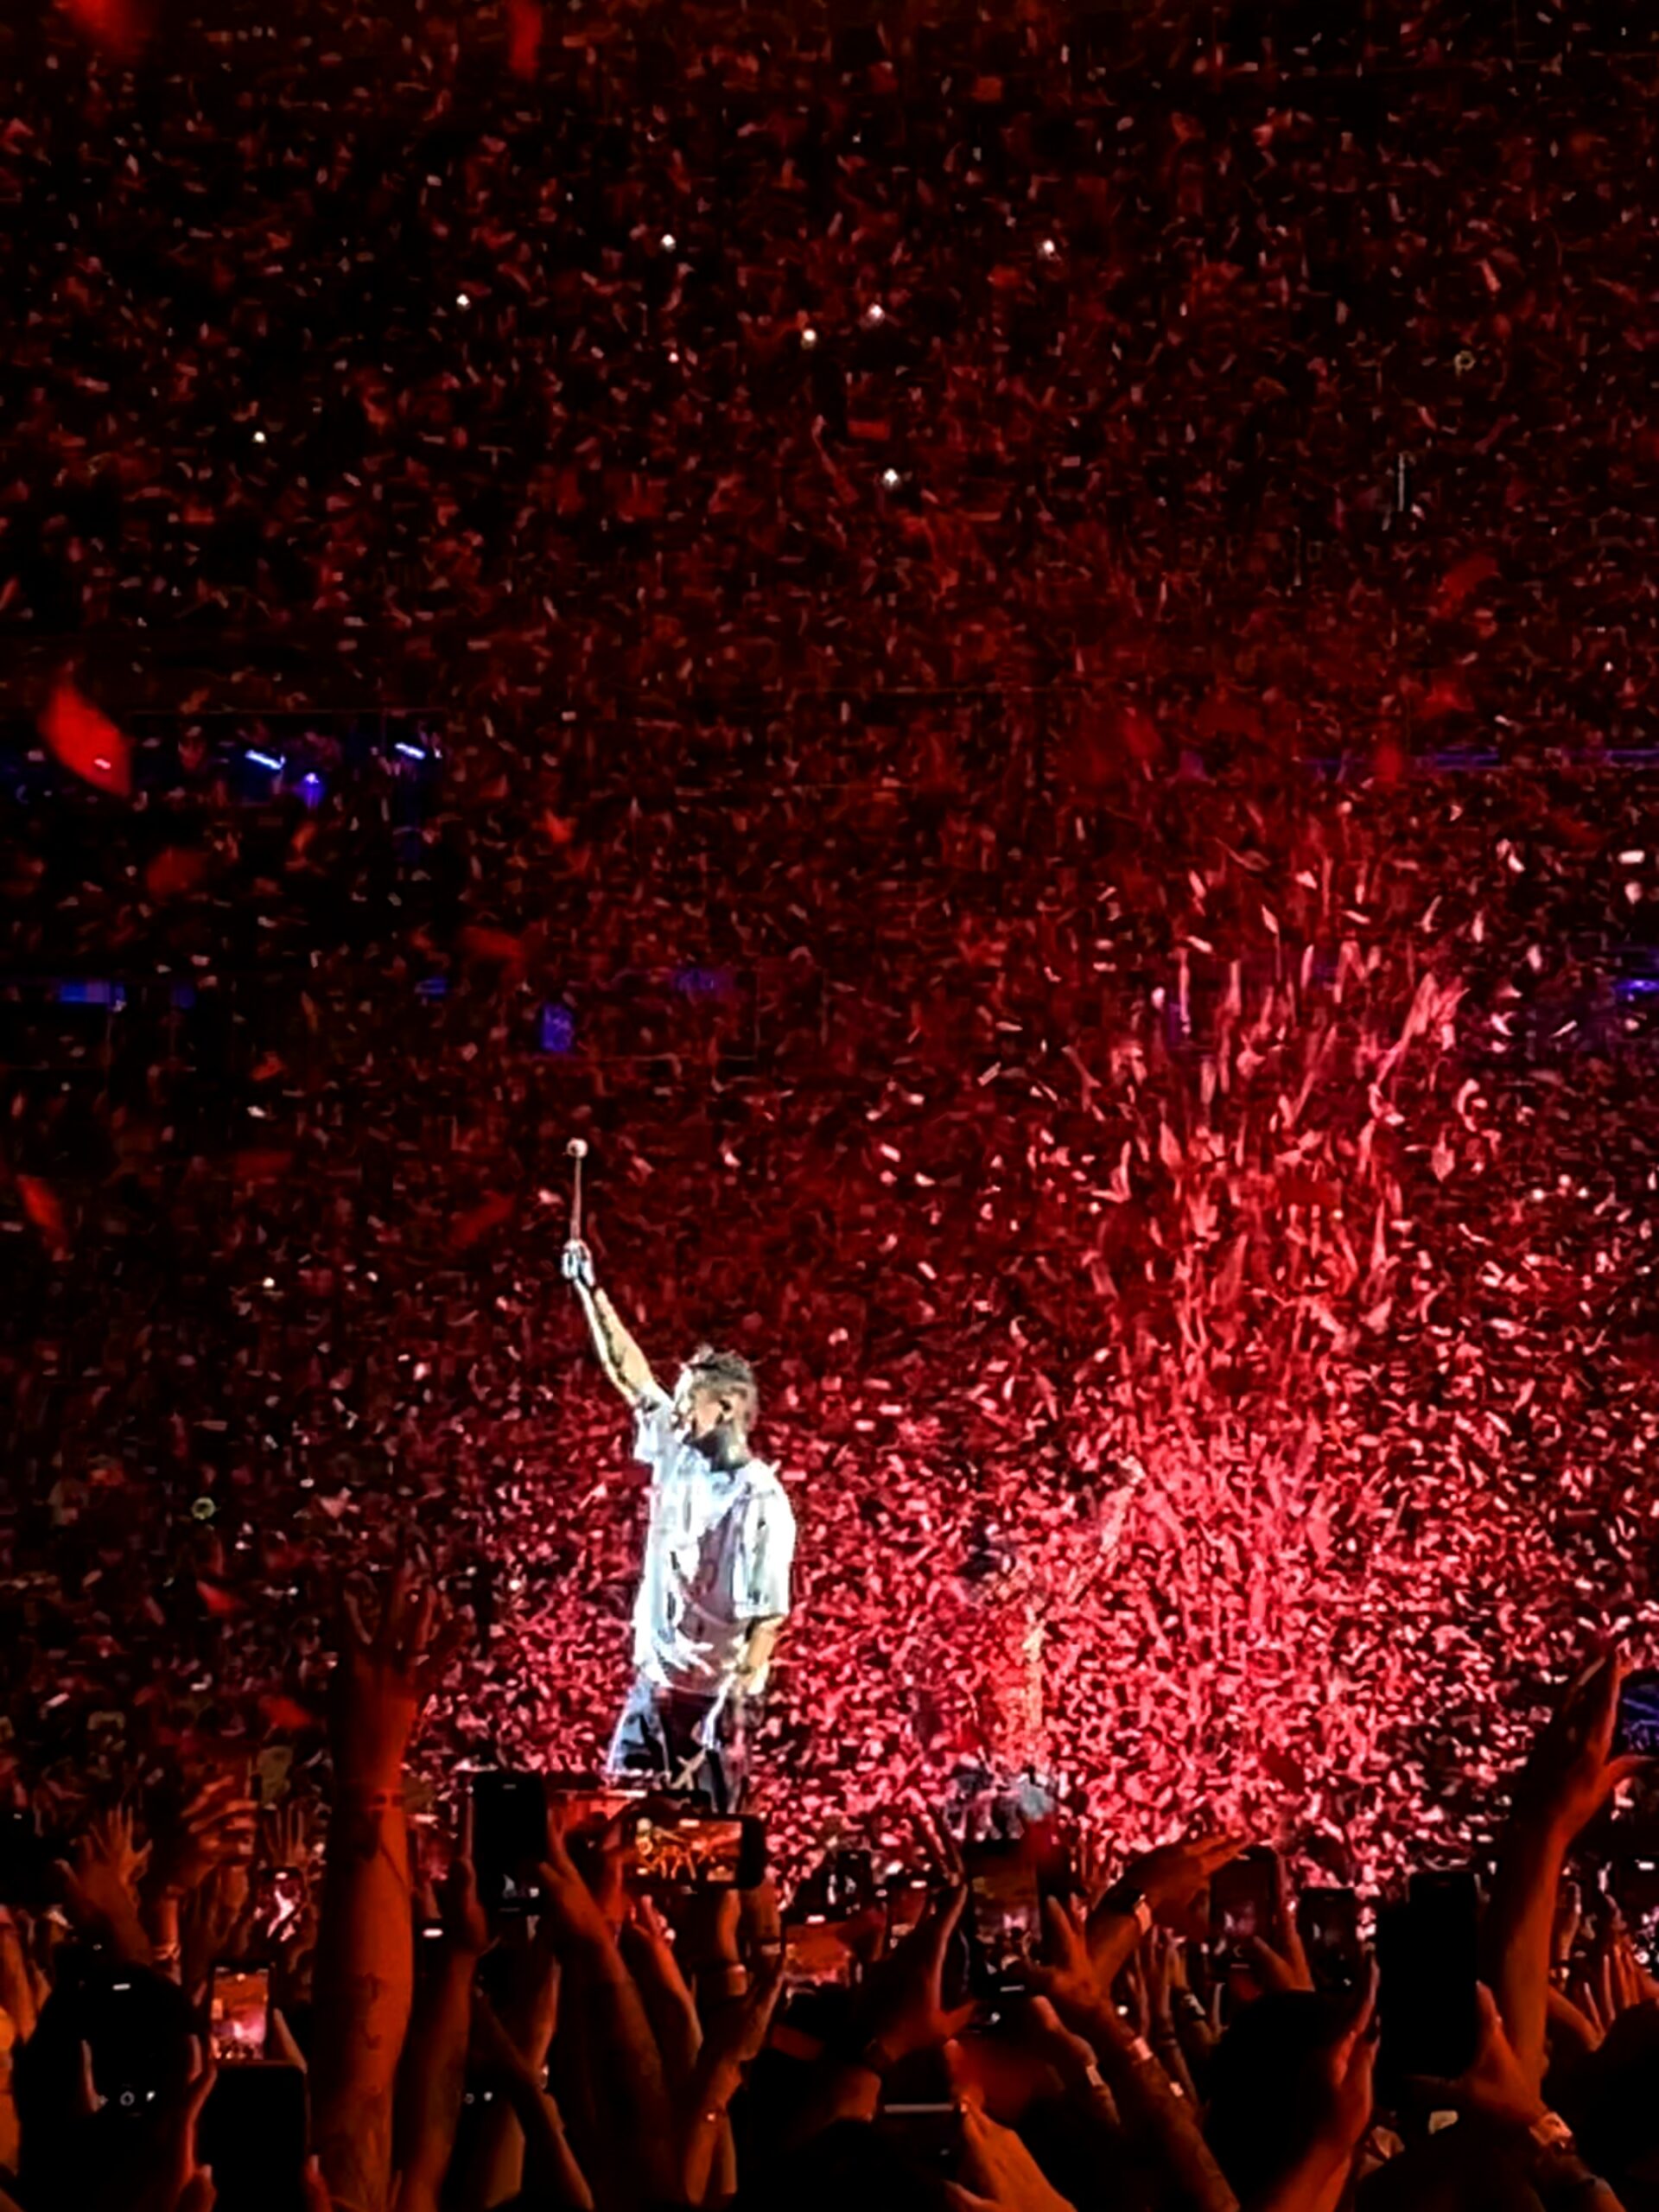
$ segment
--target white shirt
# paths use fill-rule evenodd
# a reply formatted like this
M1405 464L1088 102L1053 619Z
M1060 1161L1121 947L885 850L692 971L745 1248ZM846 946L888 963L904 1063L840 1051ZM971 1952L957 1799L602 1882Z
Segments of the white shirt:
M637 1414L636 1457L652 1470L651 1508L643 1572L634 1610L634 1662L639 1674L658 1687L707 1695L728 1687L744 1654L753 1624L787 1614L796 1522L774 1467L754 1459L730 1471L715 1467L675 1430L671 1400L660 1394L641 1401ZM752 1687L764 1687L764 1671Z

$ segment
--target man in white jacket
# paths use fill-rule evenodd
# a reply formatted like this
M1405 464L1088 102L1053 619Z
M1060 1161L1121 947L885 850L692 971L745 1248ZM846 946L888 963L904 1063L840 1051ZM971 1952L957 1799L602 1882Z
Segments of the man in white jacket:
M636 1455L651 1471L650 1513L642 1573L633 1615L635 1678L610 1747L608 1771L684 1792L719 1814L740 1811L746 1778L746 1718L766 1679L789 1604L789 1578L795 1541L794 1516L774 1467L753 1456L748 1442L759 1407L753 1372L738 1355L700 1350L683 1366L671 1395L658 1382L642 1351L595 1281L591 1253L575 1239L564 1249L563 1270L582 1306L604 1373L636 1412Z

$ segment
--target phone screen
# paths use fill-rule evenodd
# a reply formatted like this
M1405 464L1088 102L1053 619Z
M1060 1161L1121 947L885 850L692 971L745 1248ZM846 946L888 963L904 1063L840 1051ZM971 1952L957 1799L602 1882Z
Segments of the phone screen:
M166 2012L158 2008L154 1978L118 1973L90 1993L87 2043L92 2056L93 2086L105 2109L120 2118L144 2119L161 2096L177 2087L170 2074L164 2027L172 2024Z
M1637 1956L1651 1971L1659 1958L1659 1861L1644 1854L1624 1859L1612 1870L1610 1889L1630 1935Z
M1382 2064L1392 2082L1414 2074L1452 2080L1461 2075L1473 2061L1477 2044L1478 1893L1471 1872L1414 1875L1405 1904L1388 1907L1377 1916Z
M874 1853L866 1848L841 1849L831 1855L828 1867L828 1887L831 1910L850 1915L863 1910L877 1900L877 1885Z
M210 2033L213 2056L221 2063L243 2063L262 2059L264 2054L269 2000L269 1969L220 1966L213 1969L210 2011Z
M912 1878L887 1885L885 1894L890 1941L895 1940L917 1924L923 1916L930 1902L931 1892L925 1880L919 1878Z
M286 1940L306 1905L307 1886L304 1876L295 1869L268 1869L256 1874L251 1885L251 1916L256 1936L261 1946L276 1946Z
M1616 1755L1633 1754L1659 1758L1659 1670L1649 1669L1634 1672L1626 1677L1619 1690L1613 1750Z
M912 1824L898 1814L891 1811L875 1814L869 1824L871 1871L878 1899L919 1887L925 1892L937 1875L927 1847Z
M1358 1898L1353 1889L1343 1887L1312 1887L1301 1892L1297 1907L1298 1927L1314 1980L1320 1988L1338 1991L1356 1986L1363 1962Z
M477 1774L473 1783L474 1865L480 1903L488 1912L499 1917L522 1917L535 1909L535 1871L547 1852L547 1797L543 1778L536 1773L499 1771Z
M849 1986L853 1980L855 1961L840 1923L816 1917L788 1927L785 1931L784 1964L786 1984L791 1988Z
M751 1817L703 1815L661 1808L639 1813L626 1829L625 1855L629 1877L639 1887L666 1889L756 1886L765 1873L766 1857L764 1824Z
M1219 1957L1235 1956L1251 1941L1273 1942L1276 1900L1274 1856L1269 1850L1252 1850L1214 1872L1211 1885L1211 1930L1212 1951Z
M969 1887L973 1951L982 1988L1001 1987L1006 1977L1038 1953L1041 1934L1041 1905L1036 1864L1031 1854L1017 1846L969 1847L963 1853Z

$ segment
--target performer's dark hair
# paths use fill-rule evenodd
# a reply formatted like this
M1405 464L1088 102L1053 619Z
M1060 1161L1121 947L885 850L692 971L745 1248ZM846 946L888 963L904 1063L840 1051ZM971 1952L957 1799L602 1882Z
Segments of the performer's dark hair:
M692 1354L686 1365L695 1387L738 1399L744 1427L751 1426L758 1415L758 1388L753 1369L742 1356L701 1345Z

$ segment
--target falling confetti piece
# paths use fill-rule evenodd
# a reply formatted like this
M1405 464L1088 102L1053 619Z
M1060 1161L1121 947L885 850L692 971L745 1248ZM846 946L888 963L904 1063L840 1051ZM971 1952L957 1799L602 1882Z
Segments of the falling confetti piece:
M16 1180L25 1216L36 1229L51 1251L60 1255L67 1250L67 1230L61 1203L48 1183L34 1175L20 1174Z
M513 1216L517 1203L511 1194L492 1193L474 1208L456 1217L451 1225L448 1240L451 1249L458 1252L470 1249Z
M208 861L207 854L184 849L168 847L156 854L147 864L144 875L146 891L151 899L158 901L188 896L200 887L207 873Z
M61 9L84 35L124 59L136 54L145 36L144 18L137 0L58 0Z
M53 753L64 766L95 788L120 797L131 795L130 744L112 721L83 696L68 677L60 677L40 721L41 734Z
M513 74L525 80L532 80L538 73L544 31L543 15L540 0L506 0L506 16L508 29L508 65Z

